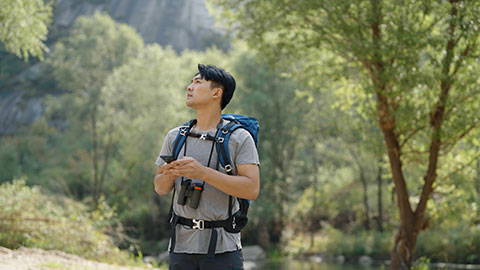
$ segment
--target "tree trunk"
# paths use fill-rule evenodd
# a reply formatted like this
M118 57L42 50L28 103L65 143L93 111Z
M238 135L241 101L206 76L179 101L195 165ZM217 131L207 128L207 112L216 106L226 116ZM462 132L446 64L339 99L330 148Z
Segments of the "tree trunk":
M367 181L366 181L363 169L359 163L360 175L360 179L362 183L363 199L363 201L365 209L365 219L364 224L365 228L367 231L370 230L370 222L369 211L368 196L367 192L368 190Z
M479 197L480 199L480 159L478 159L477 162L477 174L476 185L477 197Z
M380 117L380 125L386 142L391 169L397 197L397 203L400 215L401 224L398 232L395 238L394 244L391 255L391 262L390 269L394 270L403 269L410 269L412 258L412 254L416 244L416 235L419 233L414 231L415 217L410 205L407 186L402 170L402 163L400 158L401 152L397 137L393 129L394 125L389 121L393 121L387 111L383 111L386 117ZM380 113L384 105L380 105ZM382 97L379 102L383 99Z
M92 195L95 208L98 204L99 197L98 188L99 183L98 170L98 144L97 146L98 140L97 136L96 117L95 112L91 112L92 144L92 148L93 177L93 188Z
M314 166L313 171L315 172L313 178L313 202L311 212L312 213L317 213L318 212L317 203L318 181L318 169L320 165L318 161L317 162L316 154L314 154L313 161ZM314 223L318 221L315 215L315 214L314 215L315 219L314 217L311 225L310 223L310 245L313 249L315 242L314 238L316 230L317 229Z
M271 241L270 240L270 236L269 231L268 224L265 220L265 222L260 222L258 233L258 243L263 249L268 250L268 249L270 246Z
M378 171L377 179L378 193L377 197L378 201L378 217L377 222L378 230L382 232L383 232L383 214L382 195L382 166L381 162L382 160L381 159L379 160Z
M480 159L478 159L477 162L476 166L477 172L476 186L477 196L477 202L480 203ZM480 215L480 210L478 207L477 209L477 216L478 218ZM477 218L477 222L479 222L480 220Z
M108 140L107 144L105 148L104 155L104 159L103 166L101 174L98 185L98 198L103 194L103 190L105 175L108 169L109 159L110 154L113 142L112 141L112 130L109 130L108 136Z

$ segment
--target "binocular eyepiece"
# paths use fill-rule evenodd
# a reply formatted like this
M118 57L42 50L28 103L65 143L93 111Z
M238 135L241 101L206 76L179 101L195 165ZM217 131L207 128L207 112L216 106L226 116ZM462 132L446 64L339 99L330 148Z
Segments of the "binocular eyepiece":
M203 189L203 184L199 183L193 183L191 179L186 179L188 180L183 180L181 184L181 187L177 201L177 203L181 205L185 205L188 198L190 198L190 204L189 204L191 208L196 209L198 208L199 203Z

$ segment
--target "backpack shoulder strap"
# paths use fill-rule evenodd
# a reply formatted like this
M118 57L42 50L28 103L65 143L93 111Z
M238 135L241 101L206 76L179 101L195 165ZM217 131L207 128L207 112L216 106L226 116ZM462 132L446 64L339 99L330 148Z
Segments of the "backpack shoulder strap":
M236 121L231 121L221 128L221 130L217 136L217 141L216 146L220 164L224 167L228 175L233 175L233 170L232 163L230 159L229 147L228 146L230 137L233 132L234 131L239 128L244 128L241 124L234 122Z
M172 156L176 159L177 159L181 149L183 146L190 130L195 124L197 119L193 119L181 126L173 144L172 151Z
M173 144L172 151L172 155L176 159L177 159L181 149L185 143L185 141L191 128L195 125L197 119L193 119L188 122L184 123L180 128L179 132L178 132ZM173 212L173 206L175 194L175 184L173 188L174 190L172 196L169 213L166 222L171 223L174 215Z

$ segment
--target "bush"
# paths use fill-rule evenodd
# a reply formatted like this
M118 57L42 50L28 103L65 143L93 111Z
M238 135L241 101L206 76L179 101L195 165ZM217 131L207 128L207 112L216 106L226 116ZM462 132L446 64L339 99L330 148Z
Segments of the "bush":
M302 234L297 234L288 244L285 251L290 254L295 255L309 253L318 253L325 254L331 257L339 255L343 255L349 259L359 257L363 255L368 255L378 259L385 259L389 258L392 244L392 232L364 231L360 231L356 233L346 233L327 225L324 225L324 229L315 234L314 239L314 246L311 246L310 235Z
M415 252L418 256L424 256L429 258L433 262L463 263L474 264L480 264L480 256L478 251L480 250L480 225L470 224L463 224L461 223L456 226L448 228L432 228L427 231L420 234L418 240Z
M119 250L113 243L113 241L106 233L115 220L115 212L103 201L95 211L89 211L85 205L67 198L58 196L53 197L43 194L39 187L27 187L24 180L16 180L11 183L5 183L0 186L0 246L14 249L22 246L26 247L59 250L91 259L110 263L129 264L134 262L127 252Z

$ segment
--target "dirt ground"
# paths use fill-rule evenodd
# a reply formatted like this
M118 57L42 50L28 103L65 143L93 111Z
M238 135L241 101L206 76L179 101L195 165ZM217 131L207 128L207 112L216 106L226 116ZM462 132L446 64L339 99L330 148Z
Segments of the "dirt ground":
M155 269L152 267L130 267L113 265L87 260L78 256L65 253L60 251L50 250L46 250L31 248L23 248L12 250L6 248L0 247L0 270L65 270L135 270Z

